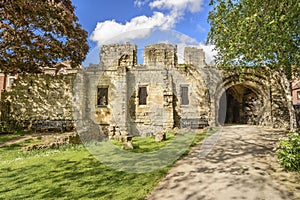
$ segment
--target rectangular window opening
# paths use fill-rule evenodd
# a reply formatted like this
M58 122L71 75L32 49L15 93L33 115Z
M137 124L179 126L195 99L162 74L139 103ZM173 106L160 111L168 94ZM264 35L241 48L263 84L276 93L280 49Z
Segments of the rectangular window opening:
M297 100L300 100L300 91L297 91Z
M139 101L139 105L146 105L147 103L147 87L139 87L138 96Z
M98 88L97 99L97 106L102 107L106 107L108 104L108 88Z
M181 105L188 105L189 103L188 88L187 86L182 86L181 89Z
M15 80L15 78L9 78L8 81L8 86L11 87L12 87Z

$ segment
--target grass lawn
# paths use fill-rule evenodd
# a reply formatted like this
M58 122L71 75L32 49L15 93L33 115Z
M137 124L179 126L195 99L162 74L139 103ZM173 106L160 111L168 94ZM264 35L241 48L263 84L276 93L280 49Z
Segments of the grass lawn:
M0 199L115 199L144 199L149 192L151 192L158 183L165 175L171 166L154 171L145 173L133 173L117 171L106 166L100 162L87 151L83 145L61 147L60 149L52 149L27 152L21 152L19 147L30 143L30 141L23 141L23 143L0 148ZM153 142L153 138L135 138L133 142L136 148L135 152L139 152L155 150L168 143L175 136L169 135L170 139L163 143L157 143ZM205 133L195 137L198 140L203 140Z

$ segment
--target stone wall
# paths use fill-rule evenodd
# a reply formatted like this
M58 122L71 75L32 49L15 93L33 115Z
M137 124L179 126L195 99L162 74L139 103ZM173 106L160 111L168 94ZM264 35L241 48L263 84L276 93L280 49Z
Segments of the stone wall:
M180 125L185 119L195 119L207 121L211 126L210 112L211 114L211 106L209 100L209 93L206 81L204 76L198 71L193 67L188 67L186 68L182 66L172 70L173 84L174 90L174 96L177 101L174 108L177 116L175 123ZM181 98L181 88L187 86L189 91L188 97L189 99L189 105L182 105ZM203 66L196 66L199 67L205 67Z
M154 135L160 132L176 127L180 127L180 123L187 119L198 119L203 118L207 123L210 109L208 94L203 78L193 67L188 69L184 66L179 66L177 62L176 46L165 44L157 44L147 46L144 53L146 62L142 65L132 65L131 59L137 55L134 54L126 58L123 63L127 63L127 65L120 65L116 56L114 61L108 50L109 49L113 52L119 52L118 55L124 54L118 51L123 48L118 45L104 45L105 53L101 54L101 63L98 65L92 65L80 73L81 80L79 86L80 90L78 94L79 103L75 103L83 107L78 109L78 120L84 119L91 120L102 127L107 127L111 130L116 130L133 135ZM97 105L97 88L104 87L108 89L108 104L104 106ZM139 91L141 87L146 88L147 94L145 105L139 105ZM181 92L183 86L188 88L188 105L182 105ZM128 48L133 46L129 44L124 44L125 54ZM118 66L104 65L108 61L114 63Z
M290 83L282 71L275 71L271 73L271 86L270 90L272 98L271 100L272 112L272 117L273 127L277 128L280 127L290 128L291 127L296 127L296 118L292 105L291 87Z
M72 122L73 118L73 107L72 100L73 82L76 75L73 74L56 76L30 74L32 75L20 75L15 81L10 91L2 93L2 119L11 122L13 121L17 124L26 128L32 128L32 126L42 126L43 123L50 128L56 126L49 121L56 121L55 123L59 126L71 126L67 129L71 129L73 125L72 123L58 123L61 121L68 122Z
M255 72L251 68L245 69L241 75L232 69L225 72L208 65L204 62L205 56L203 51L189 46L185 50L185 64L177 64L177 47L169 44L156 44L145 47L145 64L137 65L137 46L127 43L122 45L120 44L104 45L100 54L100 63L83 69L76 75L62 75L53 77L48 75L29 75L21 76L16 81L11 91L5 93L3 99L6 106L1 106L2 112L1 117L7 120L17 122L24 127L30 128L38 125L42 122L53 121L65 121L76 122L77 129L82 129L87 138L100 138L99 132L105 135L153 135L176 127L180 128L187 123L194 122L214 126L225 122L232 123L245 123L257 125L280 127L288 128L293 116L290 102L288 82L281 72L271 73L269 69L265 68ZM141 88L146 91L145 104L140 104L140 94ZM228 107L222 98L230 95L234 99L229 103L233 107ZM230 108L234 113L234 120L227 119ZM219 120L223 117L223 122Z
M290 117L288 99L283 80L279 81L280 76L272 76L268 68L260 72L245 68L241 75L233 70L221 72L213 66L209 66L204 62L205 58L204 51L190 46L185 49L185 64L177 64L176 46L168 44L156 44L147 46L144 53L145 63L139 66L135 61L136 55L136 45L127 44L123 45L104 45L102 51L99 65L92 65L79 74L82 78L80 89L76 94L82 107L78 109L79 119L91 120L107 131L120 132L116 135L154 135L162 131L176 127L181 128L187 122L205 123L212 126L225 123L244 123L258 125L280 127L287 127ZM108 88L108 104L104 106L97 105L97 88ZM147 95L145 105L139 105L139 94L140 88L145 88ZM234 101L229 102L232 107L226 105L226 101L220 101L226 93L227 98L231 95ZM186 93L187 103L183 103L182 92L185 87ZM235 116L232 121L228 117L231 112L235 112L231 117ZM221 114L224 119L220 124ZM106 63L113 63L112 65Z
M130 129L129 131L133 134L138 134L153 135L161 130L163 126L167 114L164 109L164 91L165 85L164 78L165 74L163 69L150 70L146 68L135 69L130 71L127 75L128 85L127 89L129 99L127 101L129 106L128 109L129 114L130 114L128 119L130 124ZM139 100L138 95L140 87L146 87L147 93L146 101L146 105L139 105Z

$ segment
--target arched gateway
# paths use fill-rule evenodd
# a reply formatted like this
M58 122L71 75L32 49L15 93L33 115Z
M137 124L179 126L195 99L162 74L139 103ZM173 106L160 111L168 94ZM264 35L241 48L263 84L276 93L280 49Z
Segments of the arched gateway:
M249 68L243 70L242 74L231 72L222 72L222 81L216 90L216 99L215 103L216 113L216 122L219 124L247 124L268 126L275 127L282 127L289 128L291 112L291 106L289 97L290 95L288 82L283 73L272 71L266 68L261 68L255 71L249 67Z

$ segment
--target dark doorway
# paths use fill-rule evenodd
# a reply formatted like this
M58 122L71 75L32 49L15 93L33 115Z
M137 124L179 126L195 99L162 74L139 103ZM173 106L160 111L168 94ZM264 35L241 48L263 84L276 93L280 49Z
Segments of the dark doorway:
M256 93L251 89L241 84L237 85L231 87L226 90L221 97L219 102L218 119L219 124L256 124L257 120L257 111L261 105L259 101Z
M225 123L230 123L228 124L235 123L241 123L240 111L241 109L240 103L232 94L228 93L226 93L227 101L227 110L226 114Z

